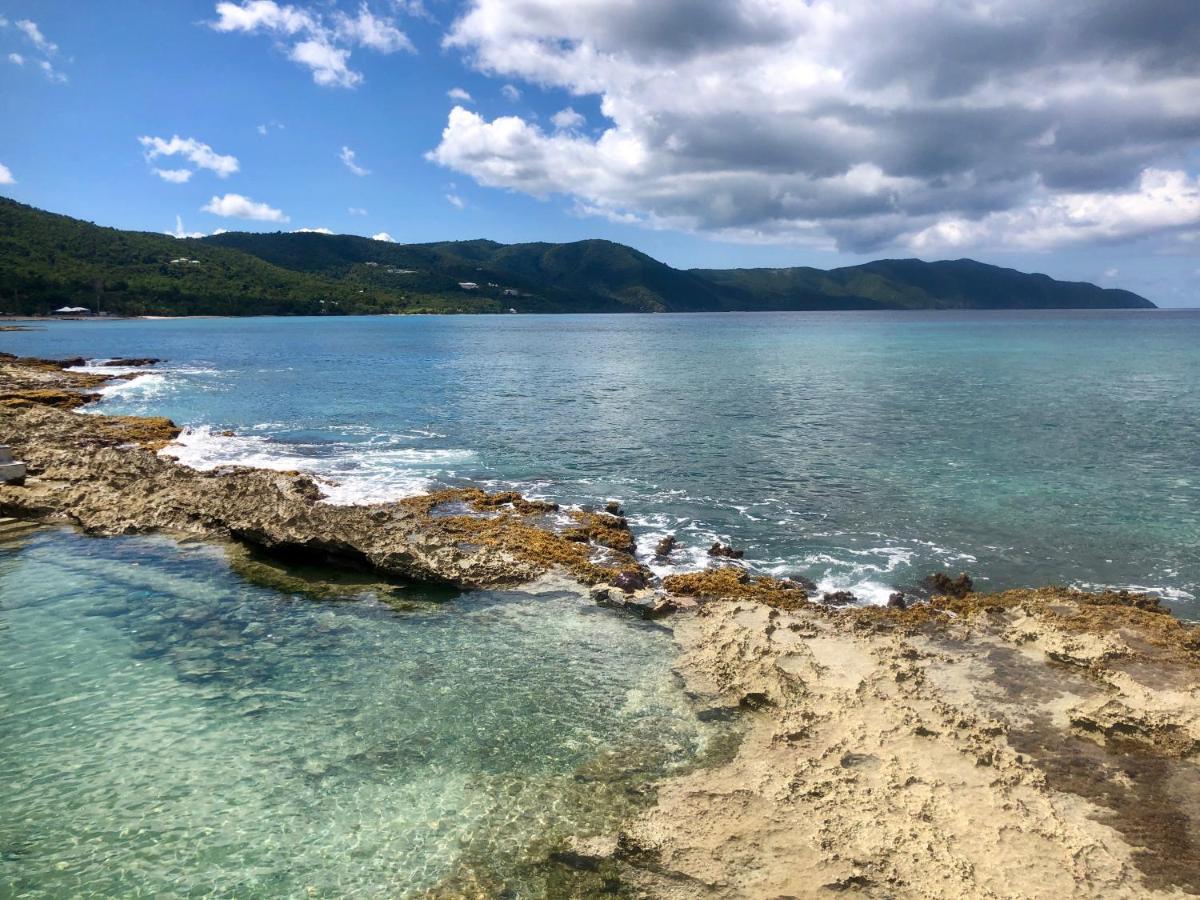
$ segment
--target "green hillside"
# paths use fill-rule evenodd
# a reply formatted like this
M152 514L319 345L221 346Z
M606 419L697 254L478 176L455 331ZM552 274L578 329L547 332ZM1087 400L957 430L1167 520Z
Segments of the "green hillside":
M885 260L827 271L808 268L678 271L628 246L601 240L506 245L484 240L400 245L355 236L306 233L227 233L195 240L102 227L0 198L0 314L43 314L62 306L80 306L128 315L184 315L353 314L431 312L681 312L729 310L811 310L971 308L1151 308L1154 304L1130 292L1056 280L966 260L927 263L919 260Z
M1043 274L1028 274L967 259L929 263L914 259L882 260L827 271L810 268L712 270L692 270L697 275L744 299L754 309L900 308L905 309L957 309L1154 308L1154 303L1128 291L1102 288L1089 283L1057 281Z

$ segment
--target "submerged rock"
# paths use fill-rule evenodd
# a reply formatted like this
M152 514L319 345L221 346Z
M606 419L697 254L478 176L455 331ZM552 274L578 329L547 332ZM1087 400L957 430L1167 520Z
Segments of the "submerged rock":
M612 586L617 588L627 593L632 593L646 587L647 583L646 579L642 573L637 571L622 571L613 578L611 582Z

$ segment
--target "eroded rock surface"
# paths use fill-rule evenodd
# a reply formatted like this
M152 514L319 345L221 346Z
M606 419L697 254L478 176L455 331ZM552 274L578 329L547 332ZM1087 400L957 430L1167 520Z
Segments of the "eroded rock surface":
M691 688L714 703L745 711L746 736L732 761L660 785L657 806L627 827L614 854L626 881L648 896L672 898L797 897L1115 897L1184 896L1200 893L1200 772L1195 755L1200 734L1200 662L1196 631L1141 597L1051 590L941 598L932 610L824 610L809 606L786 610L747 600L705 605L698 616L672 620L683 650L678 669Z

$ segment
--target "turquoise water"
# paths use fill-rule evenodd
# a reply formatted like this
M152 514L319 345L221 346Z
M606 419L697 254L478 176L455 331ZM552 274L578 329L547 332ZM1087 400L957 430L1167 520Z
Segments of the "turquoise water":
M595 608L573 595L480 592L466 597L411 588L332 601L254 583L216 547L151 538L90 538L47 528L0 546L0 897L405 897L440 886L456 897L462 884L505 885L513 898L545 895L547 850L566 835L605 832L636 806L638 785L694 760L709 738L670 675L670 640L663 632Z
M324 473L334 501L383 499L466 478L513 486L570 503L622 498L647 549L666 531L677 532L685 547L670 567L696 568L713 539L733 541L758 570L809 576L827 588L851 588L872 601L936 568L967 569L990 588L1053 582L1158 589L1186 615L1200 594L1200 311L1139 311L722 314L666 316L554 316L273 319L51 323L45 331L2 335L2 349L42 355L155 355L170 359L163 373L144 375L110 392L104 409L162 413L194 427L180 455L199 466L235 460Z
M1190 616L1200 593L1200 312L738 314L685 316L278 319L49 323L43 331L0 335L0 350L47 356L164 356L168 363L108 388L100 411L165 414L190 427L176 453L197 467L239 462L317 472L333 502L380 500L467 480L517 488L572 504L622 499L644 548L671 530L685 547L659 571L705 566L705 548L717 538L745 548L750 567L853 589L870 602L934 569L968 569L989 587L1058 582L1153 588ZM670 672L672 645L666 632L598 608L573 593L451 592L349 585L328 591L215 546L149 538L86 538L64 529L42 529L0 547L0 896L411 897L437 888L445 895L563 896L564 870L545 861L565 835L609 832L644 799L643 784L702 759L723 740L700 721Z

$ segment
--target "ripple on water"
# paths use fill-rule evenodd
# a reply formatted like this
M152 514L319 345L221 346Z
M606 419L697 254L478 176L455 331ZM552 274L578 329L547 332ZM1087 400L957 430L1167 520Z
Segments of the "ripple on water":
M477 593L447 603L409 587L403 609L370 596L330 603L253 585L234 574L219 549L144 538L94 539L63 531L40 531L23 543L0 545L0 760L6 800L0 827L0 893L26 896L215 894L402 896L425 890L478 859L511 886L528 874L529 857L565 835L609 829L638 802L633 785L694 760L710 738L670 676L670 638L658 630L602 612L567 594Z

